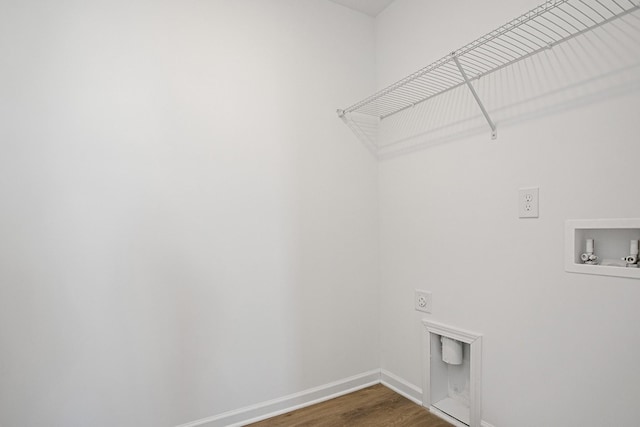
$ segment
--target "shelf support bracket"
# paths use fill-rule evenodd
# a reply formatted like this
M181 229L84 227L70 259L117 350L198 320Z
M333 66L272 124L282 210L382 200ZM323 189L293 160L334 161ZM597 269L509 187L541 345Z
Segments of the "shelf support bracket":
M492 120L485 108L482 102L470 81L460 63L454 51L451 55L457 67L467 86L471 92L477 103L481 111L489 125L491 129L491 136L494 141L497 137L497 130L495 124Z

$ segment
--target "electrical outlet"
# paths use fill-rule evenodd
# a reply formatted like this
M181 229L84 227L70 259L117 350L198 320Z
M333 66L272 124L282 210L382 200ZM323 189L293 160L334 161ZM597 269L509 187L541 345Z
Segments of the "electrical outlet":
M420 311L427 313L431 313L432 309L432 294L431 292L415 289L415 310Z
M539 187L532 187L530 188L523 188L519 189L518 195L519 215L520 218L539 218Z

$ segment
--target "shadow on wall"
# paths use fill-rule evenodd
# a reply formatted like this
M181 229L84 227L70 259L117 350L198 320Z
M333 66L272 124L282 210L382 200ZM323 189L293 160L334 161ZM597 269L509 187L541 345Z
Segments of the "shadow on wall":
M498 139L501 127L549 115L640 90L640 14L634 12L619 19L475 80L471 82L498 129ZM381 159L390 158L474 135L486 134L487 140L491 140L491 130L467 86L461 86L381 120L375 117L353 113L343 120L367 147Z

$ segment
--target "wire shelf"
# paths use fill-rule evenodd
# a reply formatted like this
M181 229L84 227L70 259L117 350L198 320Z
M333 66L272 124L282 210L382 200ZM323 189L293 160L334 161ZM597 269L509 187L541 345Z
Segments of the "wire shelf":
M380 120L406 110L456 88L467 85L478 103L495 136L495 127L470 82L536 54L630 13L640 9L640 0L551 0L531 10L502 26L393 84L343 110L337 110L338 114L343 120L352 113L362 114Z

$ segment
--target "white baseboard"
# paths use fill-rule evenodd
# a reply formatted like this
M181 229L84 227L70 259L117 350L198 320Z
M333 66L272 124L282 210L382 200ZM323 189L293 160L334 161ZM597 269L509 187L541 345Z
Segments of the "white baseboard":
M210 417L180 425L176 427L238 427L279 415L353 392L366 387L380 383L380 370L377 369L367 372L287 396Z
M382 369L380 373L381 383L387 387L417 404L422 406L422 390L414 385L388 371Z
M175 427L239 427L289 412L337 397L380 383L417 404L422 406L422 390L416 386L388 371L377 369L287 396L269 401L183 424ZM481 427L495 427L485 421L481 421Z

